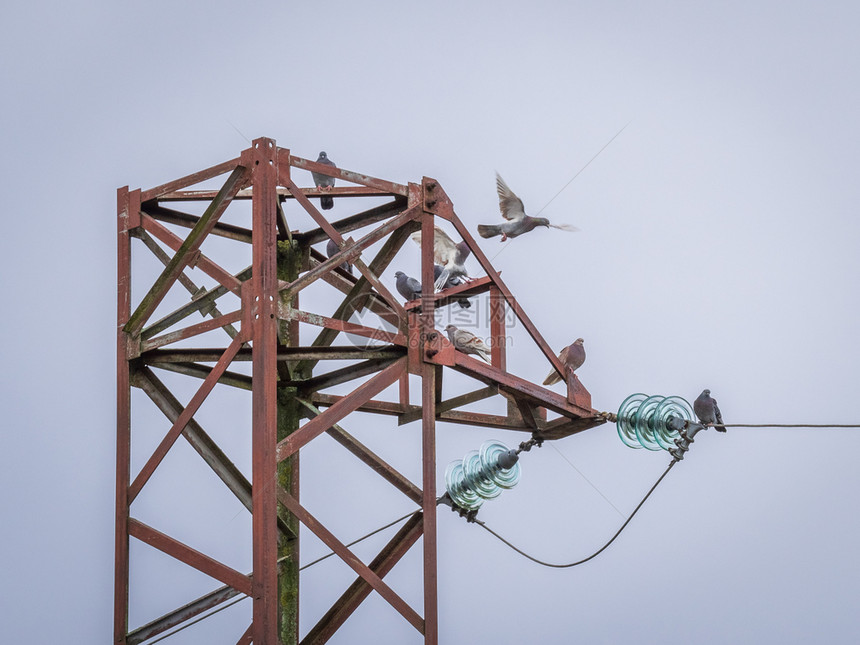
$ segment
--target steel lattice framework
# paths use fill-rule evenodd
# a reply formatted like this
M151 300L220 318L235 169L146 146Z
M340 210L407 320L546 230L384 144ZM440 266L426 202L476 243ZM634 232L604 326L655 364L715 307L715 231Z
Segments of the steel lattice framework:
M132 644L144 642L242 593L253 598L253 622L238 642L265 645L298 640L296 624L286 625L284 584L298 590L298 522L302 523L354 570L357 578L301 642L322 643L329 639L372 590L378 593L431 643L438 643L435 421L526 431L553 440L605 422L591 407L591 397L572 372L567 372L455 213L450 199L434 179L403 185L299 158L263 137L234 159L148 190L118 189L117 488L116 513L115 643ZM252 515L253 572L245 575L130 516L130 506L180 436L184 437ZM416 512L368 565L362 561L300 504L297 472L299 449L326 432L416 504ZM225 585L146 625L129 631L129 538L135 537ZM421 420L422 479L420 488L338 425L356 410L397 417L399 424ZM219 384L251 391L252 474L250 482L193 418L204 400L217 397ZM483 292L490 295L491 364L458 352L434 326L434 311ZM566 397L506 372L506 311L514 315L556 370L567 378ZM434 293L433 229L439 219L453 227L469 247L486 276ZM131 474L132 386L141 389L173 424L137 474ZM421 230L421 299L403 304L383 285L382 276L410 233ZM423 617L383 581L386 574L423 535L424 600ZM201 245L211 235L251 247L251 266L234 275L201 251ZM141 299L131 295L132 237L165 266ZM354 204L359 197L387 198L386 203L330 223L308 199L323 194ZM299 292L320 280L344 294L340 306L328 316L299 308ZM155 373L158 368L203 381L184 407ZM443 400L441 386L446 367L481 382L482 388ZM350 184L327 191L296 186L293 169L317 172ZM318 227L303 232L290 230L283 206L284 200L295 200ZM497 395L507 398L507 416L464 411L461 407ZM232 203L251 199L250 228L219 221ZM153 321L153 315L171 289L189 291L192 300ZM221 328L228 333L224 346L203 348L190 344L195 338ZM365 337L377 343L366 347L332 345L341 332ZM409 374L422 378L421 406L409 403ZM191 266L204 272L217 286L207 289L196 286L187 275ZM352 361L347 367L312 375L313 367L327 360ZM322 328L310 344L299 343L299 323ZM310 245L332 239L341 250L329 259ZM180 201L207 204L201 216L175 209ZM228 293L239 296L237 309L223 314L217 306ZM354 313L371 312L381 321L378 326L349 321ZM348 382L360 382L349 394L335 395L323 391ZM399 400L373 398L399 382ZM226 175L220 190L190 188ZM228 370L238 361L251 361L251 375ZM362 259L369 246L384 242L369 264ZM189 325L188 317L198 311L206 321ZM358 278L340 267L346 261L355 266ZM559 415L548 422L547 410ZM357 230L361 237L344 237Z

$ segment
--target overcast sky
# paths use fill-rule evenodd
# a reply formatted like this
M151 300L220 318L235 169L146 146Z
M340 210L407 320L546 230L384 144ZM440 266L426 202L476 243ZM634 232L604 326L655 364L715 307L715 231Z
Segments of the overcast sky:
M306 159L324 149L342 167L401 183L436 177L469 228L499 219L493 173L498 170L534 215L626 124L626 128L541 214L582 229L574 234L542 229L515 241L493 261L547 341L557 349L583 336L589 359L579 372L598 410L613 411L632 392L694 397L707 386L719 401L727 423L858 423L860 224L858 220L860 7L849 2L396 2L346 3L33 1L4 8L2 66L3 301L0 387L3 415L0 461L0 641L12 643L104 643L112 637L115 424L116 188L148 188L234 157L255 137L267 136ZM439 516L440 641L444 643L854 643L860 628L855 599L860 595L858 430L735 429L702 435L617 541L589 564L564 571L539 567L443 508ZM481 509L487 524L538 558L563 564L588 556L611 536L670 461L666 454L629 450L608 424L522 456L522 483ZM250 518L181 442L133 508L136 516L243 571L250 568ZM325 437L303 451L302 499L345 543L409 511L412 505ZM137 543L132 550L132 628L220 585ZM419 423L398 428L391 419L361 417L343 424L420 484ZM419 643L418 633L375 593L331 642ZM243 393L218 387L219 404L201 409L200 419L247 473L249 405ZM308 570L302 582L302 633L308 630L354 576L333 558ZM513 445L528 435L438 424L438 486L447 463L492 437ZM236 642L251 620L248 600L178 635L166 643ZM418 547L385 579L422 613ZM548 367L522 334L514 336L509 368L527 379L542 381ZM135 469L169 426L137 397L146 430L135 448ZM405 249L392 268L417 273L417 247ZM368 561L393 533L389 530L355 550ZM326 551L304 532L303 563ZM490 257L503 248L496 239L480 241ZM474 385L452 379L445 395Z

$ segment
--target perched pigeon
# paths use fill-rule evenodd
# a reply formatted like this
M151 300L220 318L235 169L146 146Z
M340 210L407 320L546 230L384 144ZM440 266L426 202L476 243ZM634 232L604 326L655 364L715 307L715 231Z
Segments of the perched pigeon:
M498 173L496 173L497 190L499 197L499 205L501 213L506 221L500 224L492 225L478 225L478 233L485 238L489 238L500 235L502 242L533 230L537 226L551 227L563 230L572 231L579 230L574 227L567 225L555 225L550 223L548 219L539 217L532 217L525 214L523 202L507 185Z
M464 353L477 355L484 360L489 363L491 362L490 355L490 348L479 338L473 334L467 331L459 329L450 323L445 329L450 341L456 349Z
M330 258L339 252L340 252L340 249L336 243L330 238L326 246L326 255ZM339 267L351 274L353 273L352 266L349 262L345 262Z
M722 427L723 421L719 407L716 400L710 397L710 389L705 389L694 402L693 408L696 415L701 423L713 425L717 431L726 432L725 427Z
M449 278L442 288L443 290L448 288L462 284L463 280L459 277L449 277ZM459 306L462 308L470 308L472 303L466 298L462 298L457 301ZM443 269L440 265L434 263L434 281L439 279L440 276Z
M335 184L335 179L331 177L314 172L312 172L313 179L317 188L323 190L332 188ZM333 208L334 202L333 198L329 196L320 197L322 210L328 210ZM318 163L330 166L335 167L337 165L328 158L326 152L322 151L316 161Z
M397 292L408 301L419 299L421 296L421 283L417 280L398 270L395 274Z
M441 290L452 279L459 277L468 278L464 264L471 251L465 241L455 244L451 238L439 227L434 227L434 262L443 268L435 282L435 290ZM410 236L417 244L421 245L421 232L417 231Z
M559 360L565 367L569 367L573 371L581 367L585 360L586 356L583 344L584 342L582 338L578 338L574 343L562 349L558 356ZM545 385L551 385L563 380L556 370L552 370L543 383Z

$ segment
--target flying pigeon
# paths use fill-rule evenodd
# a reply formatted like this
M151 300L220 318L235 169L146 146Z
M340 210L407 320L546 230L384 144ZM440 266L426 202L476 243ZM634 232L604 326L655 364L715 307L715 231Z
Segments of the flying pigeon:
M722 432L726 432L726 428L722 426L723 422L722 416L716 400L710 397L710 389L705 389L694 402L693 408L696 415L701 423L714 425L716 430Z
M562 349L558 356L561 363L566 367L568 367L573 371L581 367L585 360L586 354L583 344L584 342L582 338L578 338L574 343ZM556 370L552 370L543 383L545 385L551 385L563 380Z
M568 225L559 225L551 224L547 218L529 216L525 214L523 202L507 185L498 173L496 173L497 190L499 197L499 205L501 213L506 221L500 224L490 225L478 225L478 234L485 238L489 238L501 235L501 243L509 238L513 238L532 230L537 226L553 227L561 230L574 231L579 229Z
M459 329L450 323L445 329L450 341L458 351L468 354L473 354L478 356L490 364L490 348L479 338L473 334L467 331Z
M324 175L314 172L312 172L313 179L317 188L321 190L325 190L334 187L335 183L335 178ZM333 208L334 204L333 198L329 196L320 197L322 210L329 210ZM318 163L334 167L337 165L328 158L326 152L322 151L316 161Z
M398 270L395 274L397 292L408 301L419 299L421 296L421 283L417 280Z
M341 251L338 245L330 238L326 246L326 254L328 258L330 258ZM352 266L349 262L345 262L339 267L353 275Z
M471 251L466 243L462 241L457 244L439 227L434 227L434 262L442 267L442 271L435 281L435 290L441 290L452 279L459 277L469 280L464 264ZM421 232L417 231L410 236L420 247L421 244Z
M443 284L442 290L462 284L462 279L457 276L453 277L450 277L444 285ZM466 298L460 298L457 302L461 308L470 308L472 303ZM440 265L434 263L434 281L439 279L440 276L443 269Z

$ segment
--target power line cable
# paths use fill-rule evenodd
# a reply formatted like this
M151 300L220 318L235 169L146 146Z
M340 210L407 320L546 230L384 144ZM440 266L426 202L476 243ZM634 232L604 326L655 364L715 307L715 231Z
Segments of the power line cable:
M769 428L770 427L777 428L781 427L786 428L860 428L860 424L774 424L767 423L763 424L715 424L723 427L727 427Z
M629 523L668 473L678 461L673 460L633 511L627 519L609 541L593 554L581 560L566 564L555 564L546 562L538 559L528 554L515 546L490 528L482 521L478 520L473 521L486 530L512 549L528 559L536 563L547 567L556 568L570 568L585 563L596 557L612 544Z

